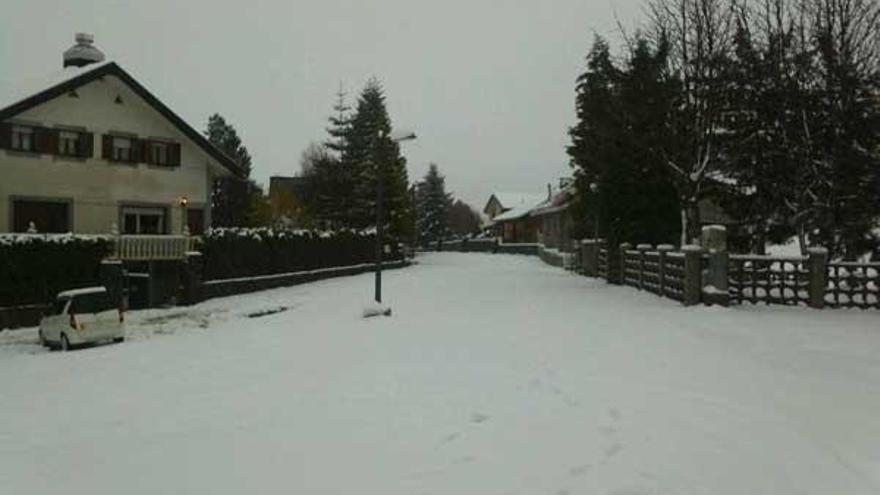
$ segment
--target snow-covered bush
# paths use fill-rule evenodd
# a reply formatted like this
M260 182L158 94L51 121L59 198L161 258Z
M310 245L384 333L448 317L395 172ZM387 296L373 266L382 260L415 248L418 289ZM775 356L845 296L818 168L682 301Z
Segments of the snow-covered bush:
M205 279L210 280L284 273L358 264L374 261L375 251L375 232L346 230L332 231L285 230L266 228L221 228L209 230L203 238L201 249L205 265ZM387 255L388 259L399 259L401 255L396 243L389 242L393 252Z
M91 285L98 283L100 262L111 253L113 245L110 237L66 234L0 234L0 306L7 306L50 302L57 292L68 289Z

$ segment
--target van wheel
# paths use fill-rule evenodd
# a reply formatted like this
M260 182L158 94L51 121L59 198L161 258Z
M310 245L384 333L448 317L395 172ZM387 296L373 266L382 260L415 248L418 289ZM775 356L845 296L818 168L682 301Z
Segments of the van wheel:
M60 350L64 352L70 350L70 345L69 340L66 334L62 333L60 337Z
M122 343L125 339L125 337L123 336L119 337L117 337L113 339L113 342L116 343Z

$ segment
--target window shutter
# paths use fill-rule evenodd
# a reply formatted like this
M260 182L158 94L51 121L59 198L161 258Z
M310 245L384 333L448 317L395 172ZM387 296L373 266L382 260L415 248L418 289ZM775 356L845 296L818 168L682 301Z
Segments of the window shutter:
M148 164L155 164L155 158L152 152L151 141L147 140L143 140L141 143L141 155L144 162Z
M90 158L93 156L94 140L94 134L86 132L82 132L79 136L80 142L79 156L82 158Z
M113 136L104 134L106 135L102 135L102 158L108 160L112 160L113 156Z
M178 143L170 143L168 147L168 158L169 165L174 166L181 166L181 145Z
M40 127L36 127L34 130L34 151L41 153L58 154L58 130Z
M131 145L130 154L130 163L140 163L142 160L142 155L141 151L142 141L136 138L130 138Z
M2 123L0 126L0 149L7 149L11 147L12 124Z

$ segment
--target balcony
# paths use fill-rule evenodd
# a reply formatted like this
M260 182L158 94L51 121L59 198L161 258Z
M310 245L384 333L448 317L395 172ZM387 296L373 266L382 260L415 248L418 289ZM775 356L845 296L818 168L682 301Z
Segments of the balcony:
M179 260L185 259L186 253L195 250L198 238L190 236L156 235L121 235L115 237L113 257L124 261L156 261Z

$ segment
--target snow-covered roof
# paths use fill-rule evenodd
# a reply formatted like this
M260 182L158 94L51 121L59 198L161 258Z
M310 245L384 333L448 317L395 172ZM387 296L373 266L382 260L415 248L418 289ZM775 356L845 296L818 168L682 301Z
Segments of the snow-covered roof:
M545 194L522 193L512 192L496 192L492 194L505 209L516 209L524 206L533 207L538 204L547 199L547 195Z
M0 84L0 111L24 100L35 96L45 91L66 83L77 77L94 71L113 63L109 60L104 62L91 64L81 67L72 66L39 76L29 77L16 81L5 81Z
M107 289L104 287L90 287L88 288L84 288L65 291L59 293L58 296L60 298L67 298L79 296L84 295L102 293L107 292Z

